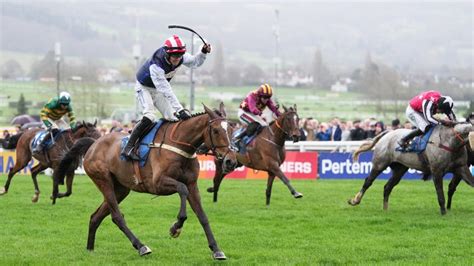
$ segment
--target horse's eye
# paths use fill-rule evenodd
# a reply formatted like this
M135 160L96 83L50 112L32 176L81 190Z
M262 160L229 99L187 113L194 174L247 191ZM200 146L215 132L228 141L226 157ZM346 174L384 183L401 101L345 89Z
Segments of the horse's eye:
M213 129L213 134L219 134L219 130L217 129Z

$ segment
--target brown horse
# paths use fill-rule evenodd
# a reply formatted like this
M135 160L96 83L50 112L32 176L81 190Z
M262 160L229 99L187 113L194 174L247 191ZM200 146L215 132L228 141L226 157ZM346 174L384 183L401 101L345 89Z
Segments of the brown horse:
M298 124L299 122L296 105L287 109L284 105L284 112L279 118L263 129L261 133L253 140L253 144L249 145L245 154L237 153L237 159L239 163L255 170L262 170L268 172L268 177L266 193L266 204L269 205L271 196L273 182L276 176L280 178L290 191L295 198L300 198L304 196L295 190L286 176L280 169L280 165L284 162L286 153L284 144L287 137L291 137L295 143L301 135ZM217 203L217 197L220 185L223 179L229 172L224 172L222 166L222 161L215 159L216 168L215 175L213 180L214 186L207 189L208 192L213 193L213 201Z
M100 137L100 133L96 128L96 121L94 124L82 122L78 124L74 131L70 129L66 130L59 135L55 141L55 143L49 150L32 155L31 144L36 134L43 129L38 128L28 130L19 137L16 147L16 161L14 166L9 169L8 178L4 187L0 188L0 195L4 195L8 192L13 176L27 165L33 157L39 161L39 163L31 169L31 175L35 189L35 193L32 199L33 204L38 201L40 192L36 177L38 173L48 168L56 169L62 157L69 149L73 145L75 140L84 137L91 137L96 139ZM67 173L67 192L59 195L59 197L68 196L72 193L72 180L74 175L74 171Z
M227 170L233 169L237 164L235 154L231 148L223 104L221 103L220 110L222 117L204 105L205 113L193 115L190 119L184 121L163 123L150 147L157 148L151 150L146 163L143 168L139 168L138 163L120 159L121 143L125 135L121 133L114 133L106 135L95 141L86 138L79 140L65 157L66 161L61 163L54 177L56 183L63 177L64 173L75 167L75 163L85 153L83 165L86 172L104 196L104 201L91 216L90 220L87 247L88 251L94 249L96 231L105 217L111 214L112 220L128 238L141 255L150 254L151 250L138 239L127 226L124 218L119 209L119 203L126 198L130 190L158 195L170 195L178 192L180 199L180 208L176 222L170 227L170 236L178 237L187 218L186 209L186 198L197 216L206 234L209 246L215 259L226 259L225 254L219 248L211 230L208 220L201 204L197 182L199 171L199 164L195 154L196 148L204 142L222 159ZM72 152L74 150L83 152Z

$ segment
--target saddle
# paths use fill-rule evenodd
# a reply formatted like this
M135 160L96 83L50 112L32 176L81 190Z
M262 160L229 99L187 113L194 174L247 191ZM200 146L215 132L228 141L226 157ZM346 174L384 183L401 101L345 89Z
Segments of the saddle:
M246 153L246 148L256 137L260 132L256 132L250 136L245 136L238 142L237 143L236 137L240 134L245 130L247 130L245 128L241 128L237 130L232 134L232 143L238 148L239 152L239 153L244 154Z
M159 129L165 120L161 119L160 119L151 126L149 130L145 135L146 136L142 137L139 143L136 148L136 152L140 158L139 163L140 167L144 166L147 160L150 150L150 149L149 145L153 143L156 135ZM126 136L122 138L121 147L121 149L123 149L127 143L129 139L130 136ZM119 156L121 160L127 160L123 156Z
M53 145L56 141L66 130L61 129L59 130L53 130L53 138L48 138L44 144L44 151L48 151ZM42 130L38 132L37 132L34 137L31 143L31 149L34 150L44 139L48 134L52 134L47 130Z
M428 143L429 143L429 139L435 127L431 127L427 132L420 136L416 136L413 140L410 141L410 143L406 149L400 148L402 147L398 147L394 150L398 151L403 152L409 152L421 154L426 148Z

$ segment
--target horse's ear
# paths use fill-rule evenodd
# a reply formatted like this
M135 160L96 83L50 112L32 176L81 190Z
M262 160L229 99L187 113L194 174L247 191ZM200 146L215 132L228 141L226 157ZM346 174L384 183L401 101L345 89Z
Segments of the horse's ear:
M95 128L97 124L97 119L95 119L95 121L93 125Z
M297 112L297 106L298 105L294 104L294 111Z
M203 103L203 108L204 106L205 112L212 118L210 119L214 119L218 117L218 116L215 112L210 109L204 104Z
M282 105L282 107L284 110L284 112L287 112L288 110L285 105Z
M219 106L219 110L224 118L225 116L226 118L226 112L224 107L224 103L222 101Z

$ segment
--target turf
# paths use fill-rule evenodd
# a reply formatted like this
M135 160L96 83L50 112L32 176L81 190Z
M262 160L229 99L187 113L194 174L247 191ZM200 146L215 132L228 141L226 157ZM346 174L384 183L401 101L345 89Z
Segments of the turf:
M388 212L382 210L382 193L384 181L376 181L358 207L351 207L345 201L357 192L362 184L362 180L344 180L292 181L296 189L304 194L303 199L293 199L280 180L274 185L271 206L266 208L264 193L266 182L262 180L225 180L221 188L219 202L215 205L205 189L211 184L211 180L201 180L202 201L217 241L229 259L225 262L212 262L204 233L191 209L188 207L188 219L179 238L171 239L167 231L177 215L179 202L177 195L156 198L147 194L132 193L120 206L128 225L141 241L154 251L151 255L140 257L126 238L107 217L97 232L95 252L85 250L89 217L102 201L102 196L86 176L78 176L75 181L74 192L70 198L62 199L53 207L50 202L51 180L46 176L38 176L42 192L39 203L33 205L30 200L33 193L31 179L26 176L16 176L8 194L0 197L0 223L2 230L0 237L0 261L2 265L26 264L59 265L79 264L88 265L147 264L182 265L219 264L246 265L383 264L474 265L474 255L472 245L474 241L474 199L472 189L462 182L455 196L452 210L444 217L440 215L433 184L429 182L415 181L402 181L393 191ZM1 175L0 182L4 182L6 177Z

